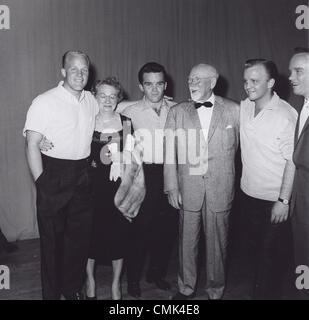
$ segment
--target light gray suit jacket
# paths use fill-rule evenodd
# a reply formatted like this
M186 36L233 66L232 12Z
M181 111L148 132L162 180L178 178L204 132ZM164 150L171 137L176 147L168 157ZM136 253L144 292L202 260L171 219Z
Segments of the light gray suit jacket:
M239 143L239 105L230 100L215 96L215 102L208 134L208 141L206 142L201 130L201 125L197 111L192 102L183 102L176 105L170 109L166 122L164 148L165 153L164 176L164 191L167 193L178 188L182 196L182 209L190 211L200 211L206 194L207 205L215 212L220 212L230 210L234 196L235 172L235 156Z

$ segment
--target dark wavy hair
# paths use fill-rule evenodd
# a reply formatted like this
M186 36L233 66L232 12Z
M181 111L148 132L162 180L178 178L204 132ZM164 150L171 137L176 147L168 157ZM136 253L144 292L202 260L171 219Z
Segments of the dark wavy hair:
M123 99L124 93L124 91L120 83L117 79L116 77L107 77L102 80L96 80L92 87L92 92L95 96L96 95L99 87L103 85L108 85L114 87L117 91L118 89L118 102L119 102Z
M167 81L167 76L165 68L160 64L155 62L149 62L142 66L138 73L138 79L140 84L143 84L143 75L146 73L160 73L162 72L164 77L164 81Z

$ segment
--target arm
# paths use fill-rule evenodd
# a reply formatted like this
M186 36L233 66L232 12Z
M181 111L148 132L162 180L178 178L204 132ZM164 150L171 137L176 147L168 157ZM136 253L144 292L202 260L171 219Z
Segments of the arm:
M28 130L26 133L26 154L31 173L35 181L36 181L43 171L42 159L40 149L40 143L43 137L43 135L37 132Z
M116 110L117 112L122 114L124 110L128 107L137 103L139 101L132 101L124 100L120 102L117 106Z
M286 163L284 171L282 183L280 191L280 198L289 200L291 196L292 189L293 183L294 178L295 168L294 164L292 160L287 160ZM288 217L289 209L289 205L284 204L280 201L276 201L274 204L272 209L271 220L272 223L280 223L286 221Z
M176 189L174 190L168 191L167 193L169 204L176 209L180 209L180 208L182 205L182 198L180 193L178 189Z
M282 130L278 137L279 139L279 149L283 157L286 161L286 163L283 175L279 197L283 199L290 200L293 184L295 168L292 158L294 147L294 135L297 116L296 112L290 114L290 117L288 118L285 126L282 126ZM276 201L272 209L271 222L274 223L279 223L287 220L289 211L289 205L284 204L280 201Z
M164 192L167 193L169 204L178 210L182 204L182 200L181 195L179 191L178 179L177 168L177 160L176 137L176 129L175 116L172 109L171 109L168 114L165 127L164 142Z

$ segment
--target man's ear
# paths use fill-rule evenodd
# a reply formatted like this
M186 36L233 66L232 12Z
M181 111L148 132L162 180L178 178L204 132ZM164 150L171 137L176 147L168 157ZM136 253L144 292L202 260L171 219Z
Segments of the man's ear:
M144 93L144 89L142 84L139 84L139 89L142 90L140 91Z
M64 79L66 76L66 71L63 67L61 70L61 73Z
M165 82L164 88L164 92L166 90L167 86L167 82Z
M212 77L211 80L211 89L213 90L215 87L217 82L217 78L216 77Z
M275 84L275 80L272 78L268 80L268 88L271 89L273 88Z

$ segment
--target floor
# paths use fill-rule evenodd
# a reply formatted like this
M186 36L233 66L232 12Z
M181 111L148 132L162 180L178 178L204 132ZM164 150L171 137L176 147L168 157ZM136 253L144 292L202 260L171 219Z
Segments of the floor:
M7 265L10 270L10 290L4 289L0 290L0 300L37 300L41 299L40 277L40 263L39 240L35 239L16 242L20 249L12 254L0 253L0 265ZM246 270L245 258L242 251L243 245L243 230L241 218L235 211L231 217L231 234L228 263L228 268L227 285L223 300L250 300L250 281L253 277ZM163 291L156 288L153 284L149 284L143 279L141 282L142 296L141 300L169 300L173 294L177 291L177 251L176 246L170 263L167 278L173 288L169 291ZM109 300L111 295L110 290L111 268L107 266L100 266L97 271L97 294L99 299ZM297 299L297 294L294 283L296 277L290 268L290 272L286 279L284 285L284 292L283 299ZM203 290L203 285L205 281L203 274L204 268L203 264L201 263L198 287L194 299L199 300L207 299L206 295ZM126 292L126 280L124 275L122 281L123 300L134 300Z

